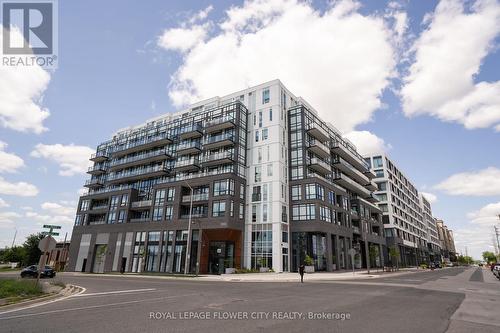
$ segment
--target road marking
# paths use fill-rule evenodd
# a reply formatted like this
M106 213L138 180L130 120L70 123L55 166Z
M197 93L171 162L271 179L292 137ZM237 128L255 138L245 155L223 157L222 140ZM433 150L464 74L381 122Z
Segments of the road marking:
M72 295L65 296L60 298L56 298L56 299L44 302L37 303L23 307L10 310L6 311L0 312L0 315L19 311L37 307L49 304L68 299L69 298L76 296L78 296L86 291L86 288L79 286L78 287L82 289L81 291L76 294Z
M155 291L157 289L151 288L145 288L147 289L143 289L123 290L114 291L102 292L92 293L84 294L80 294L74 296L76 297L96 296L98 295L118 294L126 293L143 292L151 291Z
M194 296L199 296L199 292L195 294L190 294L171 296L139 300L128 301L112 303L80 307L46 311L37 313L32 313L13 316L7 317L0 317L0 321L3 320L14 319L18 318L38 316L42 315L75 311L79 311L83 310L100 308L113 306L117 306L121 305L138 303L155 301L174 298Z

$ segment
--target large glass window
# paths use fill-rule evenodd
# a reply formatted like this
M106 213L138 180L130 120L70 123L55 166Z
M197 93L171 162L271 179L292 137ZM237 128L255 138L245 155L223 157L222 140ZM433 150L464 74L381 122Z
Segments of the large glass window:
M152 220L155 221L161 221L163 217L163 207L155 207L153 210Z
M298 205L293 205L292 208L292 220L298 221L303 220L314 220L315 218L315 205L313 204L302 204Z
M146 266L145 270L151 272L158 271L159 267L159 249L160 231L148 232L148 243L146 253Z
M301 185L293 185L291 188L291 192L292 200L302 200L301 189Z
M167 190L165 189L161 189L156 191L154 203L155 206L159 206L164 204Z
M167 192L166 201L171 202L169 201L174 201L175 195L175 188L168 188Z
M374 157L373 158L373 168L379 168L383 166L382 157L380 156L376 156Z
M226 179L224 180L216 181L214 182L213 193L214 196L229 195L234 195L234 181L231 179Z
M331 209L327 207L323 206L320 206L320 220L328 222L331 222Z
M212 216L215 217L221 217L225 215L226 205L225 201L214 201L212 205Z
M269 88L265 88L264 90L263 88L262 95L262 104L265 104L270 102L270 92Z
M90 200L82 200L80 210L83 211L87 211L89 208L90 204Z
M324 200L324 187L318 184L306 184L306 188L305 197L307 199L313 199Z
M165 209L165 220L172 220L173 216L173 207L171 206L166 206Z

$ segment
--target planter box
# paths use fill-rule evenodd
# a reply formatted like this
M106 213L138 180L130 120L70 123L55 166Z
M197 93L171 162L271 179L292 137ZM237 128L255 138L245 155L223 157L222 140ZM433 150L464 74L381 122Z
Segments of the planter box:
M260 267L259 270L261 273L269 272L269 268L267 267Z
M236 269L234 268L225 268L225 274L234 274L236 273Z
M304 268L304 272L307 273L314 273L315 271L315 270L314 266L305 266Z

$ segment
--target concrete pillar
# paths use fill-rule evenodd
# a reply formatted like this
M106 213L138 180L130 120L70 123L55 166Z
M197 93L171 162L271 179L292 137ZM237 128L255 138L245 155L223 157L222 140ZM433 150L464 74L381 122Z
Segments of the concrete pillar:
M334 235L335 237L335 256L336 268L337 270L340 269L340 250L339 237L338 235Z
M370 263L369 250L368 241L366 240L364 241L365 247L364 245L365 250L366 264L367 267L366 267L369 272L370 270Z
M332 271L332 256L333 256L332 252L332 248L331 233L327 233L326 236L326 262L327 260L326 267L327 271Z

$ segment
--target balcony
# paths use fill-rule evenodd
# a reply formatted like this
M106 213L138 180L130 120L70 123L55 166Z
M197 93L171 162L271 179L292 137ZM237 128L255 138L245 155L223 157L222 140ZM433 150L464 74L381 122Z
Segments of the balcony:
M339 172L335 174L334 181L337 184L351 191L352 192L359 194L362 198L366 198L370 196L371 192L362 185L351 179L345 175Z
M329 164L325 162L318 158L311 158L309 161L309 167L315 171L322 175L326 175L332 172Z
M340 170L345 174L349 176L355 180L356 181L362 184L368 184L370 181L366 175L355 168L351 165L344 159L338 155L333 159L333 163L336 168Z
M192 219L197 218L207 218L208 216L208 214L204 213L192 213L191 216ZM180 217L180 219L189 219L190 216L190 214L182 214Z
M115 146L112 152L112 157L117 157L143 150L151 149L155 147L164 146L164 145L172 143L172 141L166 133L144 138L138 140L130 141L123 145Z
M144 200L140 201L136 201L131 203L131 209L134 210L148 210L152 205L152 200Z
M184 142L179 144L176 151L176 155L179 156L191 154L197 154L201 152L201 144L198 142Z
M90 210L94 212L94 211L98 211L107 210L109 206L107 205L109 204L104 204L106 205L96 205L92 206Z
M107 182L110 184L121 182L131 181L140 179L157 177L160 176L165 175L170 171L167 167L163 165L158 166L141 168L125 172L113 173L108 176Z
M366 185L365 183L365 187L371 191L376 191L378 190L378 186L372 181L370 180Z
M261 201L261 193L252 193L252 202Z
M204 141L204 149L214 149L226 146L233 145L234 145L234 136L231 134L225 133L227 134L223 134L206 138Z
M364 161L363 157L356 152L351 149L344 143L337 140L333 140L330 147L333 152L344 159L350 164L362 172L369 172L369 168L368 164Z
M104 180L99 178L100 179L90 179L86 181L84 186L90 189L92 189L99 188L104 186Z
M330 149L325 145L321 142L315 139L311 139L308 143L308 149L315 154L323 158L329 158L330 156Z
M319 126L315 124L314 125L312 125L316 127L309 128L307 131L308 134L322 142L328 141L330 137L328 131Z
M196 156L196 158L192 158L184 160L177 161L175 164L174 169L176 171L180 171L184 172L191 171L195 171L199 170L200 166L199 160Z
M235 127L235 122L233 117L229 117L225 116L226 117L215 118L205 123L205 133L208 133L207 134L219 131L226 129Z
M213 166L221 164L225 164L234 162L233 155L231 151L225 151L223 152L217 153L203 156L202 161L203 166Z
M106 161L109 157L107 153L104 151L97 151L97 152L91 155L90 161L92 161L98 163Z
M118 159L112 160L109 167L109 171L114 171L120 169L131 167L135 166L168 159L172 157L167 151L163 150L152 151L147 153L139 154L134 156Z
M209 194L207 193L201 193L197 194L193 194L193 202L203 201L207 201L209 197ZM183 195L182 198L182 203L190 203L191 201L191 195Z
M87 173L93 175L101 175L105 173L106 172L106 168L104 166L100 165L96 165L89 167Z
M150 221L150 218L148 217L141 217L137 218L131 218L130 221L132 223L141 223Z
M181 128L179 134L179 138L182 140L190 139L194 138L198 138L203 136L202 127L201 125L197 123L198 124L192 124Z
M364 172L364 173L370 180L378 177L376 175L371 169Z

